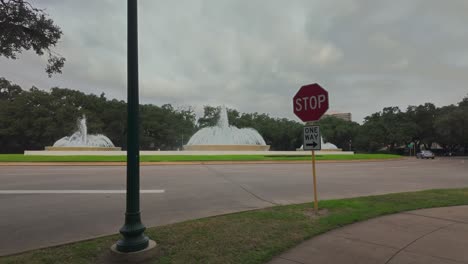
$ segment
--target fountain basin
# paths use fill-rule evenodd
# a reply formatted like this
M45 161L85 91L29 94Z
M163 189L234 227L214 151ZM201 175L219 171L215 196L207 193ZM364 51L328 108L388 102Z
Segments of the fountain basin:
M47 151L121 151L121 148L119 147L102 147L82 146L48 146L44 148Z
M343 150L340 148L336 148L338 149L322 149L319 151L326 152L340 152ZM304 151L304 149L302 148L297 148L296 151Z
M189 151L267 151L270 149L270 145L212 145L206 144L208 145L185 145L184 144L183 149Z

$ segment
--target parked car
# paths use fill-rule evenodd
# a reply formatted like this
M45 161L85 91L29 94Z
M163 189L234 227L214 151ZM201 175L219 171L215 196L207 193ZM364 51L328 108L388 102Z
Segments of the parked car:
M424 159L434 159L435 157L434 153L432 151L426 150L424 150L418 153L417 154L416 156L419 160L419 158Z

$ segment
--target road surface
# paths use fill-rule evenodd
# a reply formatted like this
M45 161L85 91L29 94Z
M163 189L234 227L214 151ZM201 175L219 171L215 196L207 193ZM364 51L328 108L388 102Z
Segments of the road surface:
M0 255L6 255L37 248L50 246L118 232L123 223L124 215L125 195L117 190L125 190L125 167L113 166L0 166L0 234L4 237L0 241ZM310 202L313 196L311 164L285 164L216 165L185 165L145 166L141 167L141 189L150 191L141 195L142 218L145 225L150 227L197 218L282 204ZM345 163L319 163L317 167L319 199L339 198L437 188L468 187L468 158L421 160L412 159L393 161ZM39 193L25 195L25 191L35 191ZM46 190L58 193L41 193Z

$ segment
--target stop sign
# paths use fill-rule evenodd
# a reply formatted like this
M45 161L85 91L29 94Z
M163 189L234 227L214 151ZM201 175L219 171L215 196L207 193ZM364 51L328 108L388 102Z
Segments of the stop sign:
M294 112L303 122L314 121L319 120L322 115L328 110L329 106L328 96L328 92L318 84L311 84L302 86L293 98L293 106Z

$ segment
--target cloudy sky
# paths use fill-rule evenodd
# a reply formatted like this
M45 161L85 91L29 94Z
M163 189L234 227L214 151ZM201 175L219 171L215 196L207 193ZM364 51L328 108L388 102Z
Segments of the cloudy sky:
M330 92L330 111L352 112L354 120L361 122L363 117L387 106L405 106L431 102L440 106L459 102L468 92L468 0L441 0L297 0L293 1L275 0L139 0L140 46L140 96L143 103L163 104L168 103L178 106L193 105L199 114L204 105L226 105L242 112L264 112L276 117L285 117L297 120L292 113L292 97L301 85L318 82ZM17 61L0 58L0 75L27 88L33 85L43 89L59 86L97 94L104 92L109 98L126 99L126 0L31 0L37 7L44 8L65 33L55 51L67 58L63 74L48 78L44 70L45 59L26 51Z

